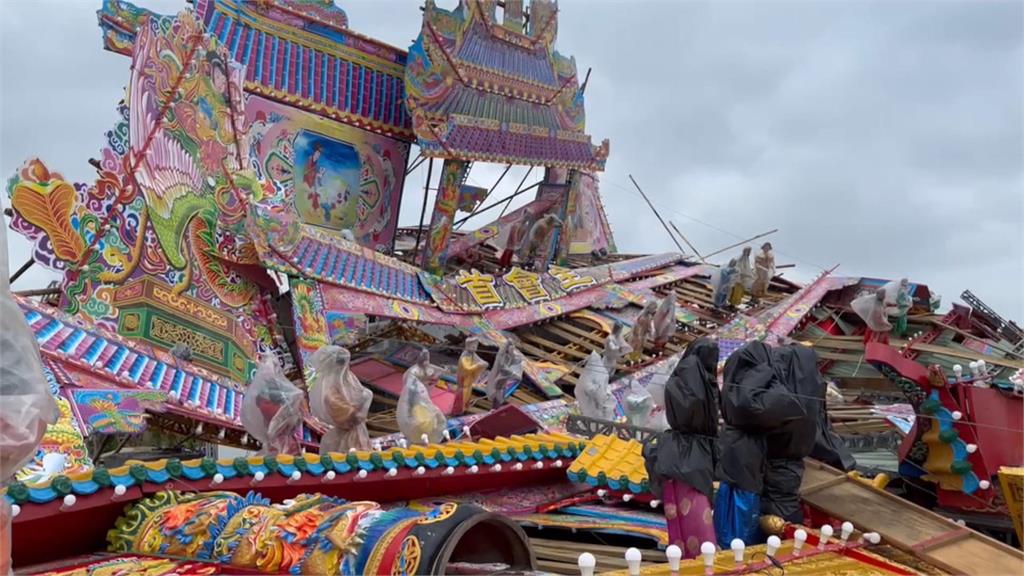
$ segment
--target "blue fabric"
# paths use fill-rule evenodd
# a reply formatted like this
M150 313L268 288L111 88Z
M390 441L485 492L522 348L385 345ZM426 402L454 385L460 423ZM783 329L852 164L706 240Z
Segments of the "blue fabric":
M721 549L729 550L732 539L739 538L748 546L757 542L759 534L760 498L759 494L741 490L727 483L720 483L715 499L713 516L715 533L718 544Z

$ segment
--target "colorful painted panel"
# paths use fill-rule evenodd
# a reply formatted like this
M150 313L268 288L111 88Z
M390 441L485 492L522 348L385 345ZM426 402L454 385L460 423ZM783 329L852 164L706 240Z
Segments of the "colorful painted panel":
M429 229L427 240L424 247L420 265L429 272L435 273L439 271L445 259L454 218L457 210L460 189L468 173L470 166L469 162L451 159L446 159L444 163Z
M261 574L257 571L241 570L235 567L224 566L217 563L154 557L134 554L98 554L62 562L63 566L39 572L31 572L36 576L108 576L128 574L150 576L212 576L230 574Z
M68 389L64 392L70 399L77 417L87 435L98 434L139 434L146 429L145 411L163 411L167 397L166 393L159 391L142 391L99 389Z
M576 191L575 202L569 209L567 223L562 232L568 235L569 254L587 254L593 251L604 250L610 253L616 252L615 243L598 188L599 184L597 175L589 172L583 172L578 174L575 180Z
M49 478L52 474L44 470L44 457L48 454L59 454L65 458L65 464L60 474L73 474L82 473L92 469L93 463L89 457L80 423L75 417L72 405L61 393L58 382L52 370L44 365L44 371L51 393L54 395L59 412L57 423L49 425L32 459L14 477L21 482L35 482Z
M349 229L358 242L376 251L390 251L396 226L409 146L403 142L324 119L254 95L245 103L250 139L250 163L258 176L270 182L275 190L273 203L293 208L303 222L339 231Z
M450 260L485 242L496 248L500 253L505 247L512 225L528 213L534 215L546 213L555 202L555 198L546 198L537 200L511 212L488 224L468 234L462 236L450 244L447 255Z
M270 2L219 0L196 0L195 7L205 31L227 47L230 58L243 67L246 92L286 103L329 119L407 141L412 140L411 122L406 110L403 78L406 55L404 51L349 31L345 13L332 2L301 0L277 0ZM146 16L162 24L172 18L152 13L122 0L106 0L98 14L106 50L130 55L137 31Z
M453 10L445 10L430 2L425 6L422 31L410 49L405 75L405 86L414 129L423 155L463 160L580 168L602 170L609 151L607 139L598 148L584 131L584 100L576 73L575 61L554 51L557 11L554 1L537 0L530 3L530 28L524 32L518 20L505 24L496 20L495 0L474 0L459 3ZM506 18L513 17L511 11L505 11Z
M768 334L778 337L786 337L793 331L810 311L824 296L827 292L843 288L857 283L854 279L832 277L826 272L820 276L813 282L789 298L785 306L780 310L763 319L762 323L766 325Z
M319 291L323 298L323 308L326 312L339 311L437 324L446 324L451 326L465 328L473 325L473 317L465 314L452 314L441 311L431 304L417 304L384 296L380 296L329 284L317 283Z
M257 260L245 229L246 196L261 194L260 186L242 166L249 151L242 130L241 72L230 67L226 50L217 41L203 36L193 14L187 11L172 19L143 18L135 40L128 101L119 107L121 119L107 135L108 145L99 159L99 177L93 186L72 184L37 160L31 161L7 184L15 214L11 227L34 242L36 261L64 273L63 307L113 328L118 314L112 303L112 291L127 281L149 276L172 288L174 293L194 298L239 318L247 341L269 348L271 337L263 322L268 314L259 284L244 271Z

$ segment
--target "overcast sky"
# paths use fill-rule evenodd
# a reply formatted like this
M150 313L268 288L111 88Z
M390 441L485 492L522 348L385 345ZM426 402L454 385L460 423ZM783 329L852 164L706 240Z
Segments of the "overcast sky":
M596 141L611 139L611 152L601 189L620 251L639 253L674 250L674 245L628 182L632 173L662 212L705 254L773 227L778 262L799 265L787 274L802 280L838 263L840 275L912 278L941 293L946 305L968 287L1006 317L1024 320L1024 11L1020 1L806 2L673 2L562 0L557 47L563 54L575 56L580 75L594 68L586 93L587 130ZM95 174L85 160L97 156L128 75L129 58L103 51L95 16L101 0L0 0L0 174L6 180L26 159L37 156L72 180L91 182ZM352 29L406 49L418 33L421 14L415 1L344 0ZM403 225L417 222L425 173L419 169L407 179L401 219ZM503 167L477 165L470 182L489 187ZM185 0L145 0L138 3L164 13L178 12ZM50 276L37 268L13 286L22 289L45 285ZM27 259L27 245L12 232L12 268ZM525 170L512 169L498 191L511 191L523 178ZM442 7L452 7L457 0L437 0Z

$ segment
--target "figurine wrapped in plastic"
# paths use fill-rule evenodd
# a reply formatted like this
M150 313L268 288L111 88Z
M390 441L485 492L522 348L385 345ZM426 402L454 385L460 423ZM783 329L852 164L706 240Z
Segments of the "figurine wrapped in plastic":
M508 340L500 348L493 367L488 376L487 385L487 395L493 408L498 408L505 403L507 390L509 385L522 379L523 371L523 358L512 341Z
M351 356L348 350L339 346L329 345L321 348L312 355L310 362L315 374L309 394L310 408L314 416L333 427L323 435L320 444L320 454L331 452L346 452L350 449L369 450L371 446L366 420L374 394L363 385L350 369Z
M553 214L547 214L537 220L530 229L527 242L525 244L526 251L525 258L521 259L524 264L529 264L535 268L543 268L542 264L546 261L548 249L547 243L552 232L563 224L561 220Z
M615 409L616 403L610 389L608 372L601 357L595 352L591 352L575 387L574 394L581 415L592 418L611 421L615 419Z
M416 363L409 369L424 385L429 388L437 385L441 376L445 371L444 369L431 363L429 351L422 348L418 355Z
M417 365L407 369L403 377L403 389L398 400L397 413L398 428L410 444L422 443L425 435L429 443L438 443L442 441L444 432L446 428L446 418L440 409L431 401L428 390L418 375Z
M752 295L756 298L760 298L766 295L771 280L775 275L775 261L771 243L766 241L761 247L761 252L755 258L755 279L752 289Z
M736 283L738 274L736 259L731 259L726 266L719 270L712 284L714 289L713 298L713 303L716 308L721 309L725 307L733 286Z
M525 240L526 234L530 227L529 211L525 211L515 222L512 226L506 239L505 247L500 256L499 261L499 266L504 269L509 268L512 264L514 254L519 252Z
M632 347L625 341L624 330L625 326L622 322L616 321L609 336L606 338L602 357L610 376L614 374L618 364L621 358L632 352Z
M736 268L738 276L731 289L729 297L729 303L735 307L740 305L745 294L752 289L755 276L750 262L751 248L748 246L743 249L740 257L737 260Z
M909 282L907 278L903 278L898 282L895 281L889 282L882 287L886 293L886 298L887 314L895 318L893 325L893 335L900 338L906 334L907 326L907 316L913 304L909 286Z
M7 483L35 453L48 425L56 422L59 413L43 372L38 346L21 310L10 294L6 226L0 226L0 324L3 328L0 332L0 486ZM11 509L7 499L0 497L0 574L10 574L10 532Z
M289 454L297 454L299 450L297 434L302 422L302 406L304 398L303 392L285 377L277 360L272 354L267 354L263 358L244 394L240 417L247 433L261 443L261 453L266 455Z
M640 427L649 427L649 422L654 406L654 399L650 391L642 384L635 379L630 382L630 389L624 400L624 410L627 421L630 425Z
M635 361L641 358L648 336L650 336L654 329L653 322L658 305L657 301L652 300L647 302L634 323L632 331L630 335L629 344L632 349L632 354L630 358Z
M872 293L868 293L860 296L851 301L850 305L853 310L865 323L867 327L864 339L865 344L872 341L888 343L888 333L892 330L892 326L888 320L885 301L886 292L883 286Z
M677 329L676 314L676 296L674 291L672 291L659 301L658 307L653 320L654 336L654 345L656 349L662 350L668 342L675 334Z
M468 337L465 342L465 347L459 358L456 376L456 382L455 399L452 412L453 416L461 415L466 410L472 397L474 385L480 381L481 377L489 365L477 353L479 340L475 337Z

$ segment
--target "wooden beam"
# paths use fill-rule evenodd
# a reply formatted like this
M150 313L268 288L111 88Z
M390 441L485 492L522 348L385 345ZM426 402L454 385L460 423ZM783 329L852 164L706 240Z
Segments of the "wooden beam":
M669 228L664 220L639 186L631 174L630 173L629 178L640 193L643 198L662 225L672 240L679 250L680 253L685 253L682 247Z
M431 157L429 160L426 182L424 188L424 192L423 201L419 223L417 230L415 246L413 253L414 257L418 258L418 254L428 201L429 189L432 173L433 163L434 159Z

